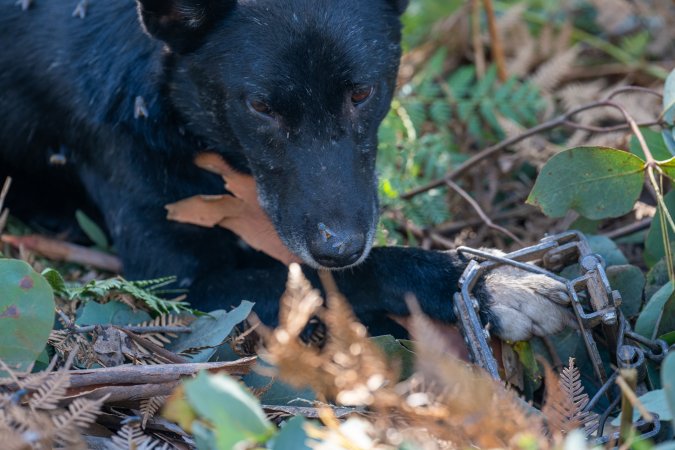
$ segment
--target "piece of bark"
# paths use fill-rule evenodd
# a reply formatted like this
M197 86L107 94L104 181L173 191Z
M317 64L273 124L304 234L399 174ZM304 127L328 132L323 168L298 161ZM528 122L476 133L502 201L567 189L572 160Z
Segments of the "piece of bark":
M199 167L222 176L225 182L225 187L233 195L198 195L166 205L168 219L180 222L209 227L219 226L231 230L250 246L286 264L302 261L283 244L271 221L258 202L256 184L252 176L239 173L234 170L218 155L214 153L200 153L195 160L195 164Z
M97 250L35 234L22 236L9 235L5 234L0 236L0 240L17 248L22 247L32 252L37 253L49 259L76 263L89 266L114 273L120 273L122 270L122 265L120 259L112 255L107 254Z

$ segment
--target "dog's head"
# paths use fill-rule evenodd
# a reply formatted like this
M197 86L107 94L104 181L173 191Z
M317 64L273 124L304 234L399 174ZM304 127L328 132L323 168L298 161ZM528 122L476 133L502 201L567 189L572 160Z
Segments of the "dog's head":
M165 42L172 55L171 97L193 131L205 138L227 158L240 158L257 181L259 201L272 220L281 238L289 248L311 266L329 268L349 267L364 260L371 247L378 218L377 181L375 170L378 127L388 110L394 88L400 53L400 16L408 0L138 0L141 20L149 33Z

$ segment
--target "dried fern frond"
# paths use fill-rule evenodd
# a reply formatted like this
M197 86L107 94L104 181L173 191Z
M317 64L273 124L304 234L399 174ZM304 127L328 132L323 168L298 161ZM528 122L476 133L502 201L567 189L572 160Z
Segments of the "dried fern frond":
M561 53L554 56L547 61L538 68L534 75L530 76L530 81L544 93L552 93L558 87L560 83L571 71L574 62L578 57L580 49L577 45Z
M484 372L454 357L436 324L423 315L413 302L410 307L411 311L410 330L416 342L417 363L421 374L429 385L420 393L408 395L407 404L415 406L405 412L413 423L432 431L434 436L452 442L460 448L471 446L482 448L508 448L517 437L526 434L539 444L539 448L546 449L547 441L541 432L541 421L525 411L515 395L493 380Z
M111 438L112 443L111 448L117 450L167 450L171 447L166 443L163 443L143 433L138 422L134 422L125 425L113 436Z
M52 374L49 378L45 379L41 386L39 386L37 392L32 395L28 403L29 407L32 409L55 410L58 406L58 402L64 399L66 395L66 391L70 384L70 377L68 373L64 371L60 371L56 372L52 372Z
M140 405L140 410L142 417L141 427L145 430L146 424L148 419L154 416L159 409L163 406L168 396L156 396L141 400Z
M282 297L279 327L271 331L260 325L259 330L264 340L265 357L274 363L282 380L297 387L311 387L320 399L334 399L341 403L353 405L389 405L399 402L398 396L394 395L388 384L396 378L389 370L385 358L373 342L368 339L365 327L357 321L346 301L337 291L334 284L324 276L322 280L328 295L328 309L319 310L322 302L318 291L313 289L302 273L300 267L294 264L290 267L286 293ZM328 331L328 339L322 348L303 343L301 336L308 322L315 315L320 316Z
M549 431L554 435L565 435L573 430L583 428L587 435L597 429L597 414L582 411L590 400L580 381L580 374L578 369L574 364L574 359L570 357L568 367L564 367L560 377L556 376L548 364L545 364L546 390L545 402L542 412L546 420Z
M564 368L560 376L560 385L562 389L571 400L574 405L575 414L574 417L583 426L587 436L598 428L598 415L592 412L584 412L583 410L587 405L589 401L589 396L585 392L580 380L580 373L574 362L574 358L570 358L568 366Z
M4 405L0 410L0 430L5 428L19 434L24 443L29 445L23 448L51 448L56 430L52 423L48 414L41 411L34 411L11 402ZM3 438L3 450L5 444L4 439L5 433L0 433Z
M74 444L79 438L81 431L94 423L107 396L95 400L91 400L84 398L76 398L68 405L68 410L60 414L52 416L52 421L56 429L56 442L66 446Z

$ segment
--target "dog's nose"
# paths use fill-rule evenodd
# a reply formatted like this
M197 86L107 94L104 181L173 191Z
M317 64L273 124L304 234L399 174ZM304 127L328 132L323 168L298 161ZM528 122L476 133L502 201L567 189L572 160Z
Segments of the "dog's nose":
M362 233L351 232L346 230L334 231L323 223L318 223L317 232L314 238L310 240L309 249L312 258L323 267L336 268L347 266L356 262L362 255L365 249L365 235Z

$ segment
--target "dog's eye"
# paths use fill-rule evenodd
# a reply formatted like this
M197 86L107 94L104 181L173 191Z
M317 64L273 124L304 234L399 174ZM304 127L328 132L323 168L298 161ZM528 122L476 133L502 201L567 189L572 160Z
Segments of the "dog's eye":
M365 102L371 95L373 91L373 86L365 86L363 87L358 87L353 90L351 94L351 100L354 105L357 106Z
M274 113L270 105L263 101L259 100L249 100L248 103L249 108L254 112L262 115L271 117Z

